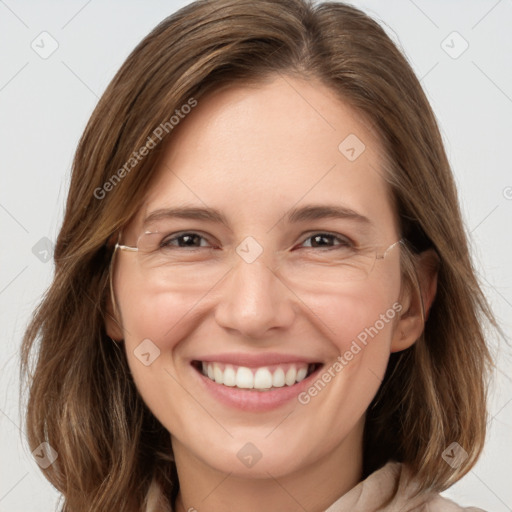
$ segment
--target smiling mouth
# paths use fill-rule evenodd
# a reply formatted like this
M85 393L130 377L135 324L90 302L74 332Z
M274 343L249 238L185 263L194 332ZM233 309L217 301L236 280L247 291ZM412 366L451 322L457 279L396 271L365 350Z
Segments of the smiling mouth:
M205 377L218 384L229 387L252 391L266 392L285 387L292 387L307 378L321 367L323 363L289 363L258 367L254 368L216 362L208 362L196 360L192 362L192 366Z

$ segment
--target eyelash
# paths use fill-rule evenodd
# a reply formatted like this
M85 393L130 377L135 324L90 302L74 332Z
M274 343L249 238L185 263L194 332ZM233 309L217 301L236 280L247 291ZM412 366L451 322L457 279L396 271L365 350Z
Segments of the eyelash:
M317 248L313 247L306 247L306 249L311 249L334 250L341 247L345 248L348 247L353 247L356 245L347 237L338 235L333 233L318 231L308 236L302 243L315 237L320 235L323 237L330 237L331 239L335 239L341 242L338 246L322 247ZM172 237L173 238L165 239L161 242L161 247L172 247L180 249L187 247L181 247L171 246L170 243L178 240L188 235L196 235L205 240L208 240L204 236L196 232L183 232L179 234ZM190 247L189 250L195 250L200 249L205 247Z

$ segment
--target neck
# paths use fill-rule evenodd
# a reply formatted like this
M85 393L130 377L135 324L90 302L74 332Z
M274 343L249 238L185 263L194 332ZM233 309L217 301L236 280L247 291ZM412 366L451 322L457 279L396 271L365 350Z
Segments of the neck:
M268 478L249 478L231 473L221 472L196 457L175 439L173 439L173 449L177 466L180 488L175 505L176 512L223 512L233 509L235 504L237 512L259 512L263 510L271 512L295 512L299 510L307 510L311 512L322 512L340 497L360 482L362 478L362 438L364 422L364 417L335 449L320 457L310 464L285 475L274 476L268 471Z

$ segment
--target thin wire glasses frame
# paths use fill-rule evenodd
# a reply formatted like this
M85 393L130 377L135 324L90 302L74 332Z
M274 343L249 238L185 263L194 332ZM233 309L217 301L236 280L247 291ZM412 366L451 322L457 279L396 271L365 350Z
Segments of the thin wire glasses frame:
M142 252L138 246L139 240L144 235L161 234L157 231L154 232L150 231L146 231L139 236L137 242L137 246L132 246L121 244L120 242L122 235L122 231L119 231L117 243L115 245L114 254L118 249L129 252ZM377 260L383 260L390 251L395 247L399 245L405 246L405 238L401 238L389 245L386 249L379 253L375 249L374 257L373 265ZM371 269L374 269L372 264Z

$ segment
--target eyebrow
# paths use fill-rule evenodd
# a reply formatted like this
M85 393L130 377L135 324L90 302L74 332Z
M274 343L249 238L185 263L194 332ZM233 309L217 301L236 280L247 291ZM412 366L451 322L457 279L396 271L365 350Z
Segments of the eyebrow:
M336 219L346 219L355 221L363 225L371 226L372 222L365 216L349 208L338 205L332 205L312 204L303 207L291 209L288 213L284 215L285 221L292 224L315 220L319 220L327 218ZM229 223L226 217L218 210L214 208L192 207L184 207L165 208L156 210L150 213L144 220L145 225L153 221L160 220L164 218L176 218L196 220L201 220L215 223L219 223L229 227Z
M373 224L367 217L349 208L338 205L307 205L307 206L292 209L286 216L289 223L295 223L314 220L318 220L326 218L341 219L346 219L353 220L369 226Z

